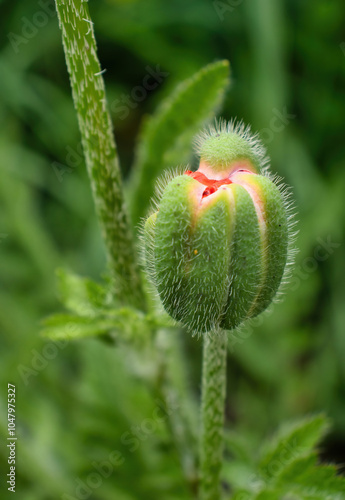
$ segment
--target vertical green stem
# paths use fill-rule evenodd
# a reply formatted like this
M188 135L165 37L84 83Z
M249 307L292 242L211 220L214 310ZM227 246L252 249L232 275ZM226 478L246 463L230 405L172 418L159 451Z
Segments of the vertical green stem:
M224 413L226 390L226 368L227 336L226 332L222 331L218 333L211 332L205 336L204 341L202 377L202 411L200 453L200 500L219 500L220 496L220 475L223 458L223 439Z
M114 287L114 295L138 307L143 307L143 295L141 281L136 259L136 254L129 219L125 205L119 164L110 116L107 108L104 82L100 65L97 57L96 44L87 2L80 0L56 0L56 4L67 65L70 77L73 97L81 133L87 168L91 183L96 209L107 251L108 263Z

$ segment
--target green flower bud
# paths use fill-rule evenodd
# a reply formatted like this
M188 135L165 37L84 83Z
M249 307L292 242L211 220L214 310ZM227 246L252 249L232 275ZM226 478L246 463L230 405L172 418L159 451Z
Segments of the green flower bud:
M202 333L219 328L232 329L265 310L276 296L288 264L291 233L291 225L286 193L268 173L265 151L254 135L250 135L248 128L223 124L198 137L200 164L197 172L187 171L168 182L158 203L158 210L147 219L144 229L145 253L145 264L165 309L176 320L195 332Z

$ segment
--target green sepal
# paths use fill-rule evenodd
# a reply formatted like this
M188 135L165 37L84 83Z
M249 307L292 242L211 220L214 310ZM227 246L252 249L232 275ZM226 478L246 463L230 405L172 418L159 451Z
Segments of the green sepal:
M263 263L262 248L262 241L257 214L253 201L251 197L244 187L237 184L232 184L231 187L235 202L235 227L232 238L227 244L231 247L231 260L229 268L229 279L230 283L227 303L225 308L225 312L220 326L225 329L233 329L246 319L258 292L262 278Z
M261 192L260 196L264 207L264 216L266 224L264 250L265 262L264 277L259 296L257 297L256 304L251 313L251 317L258 315L268 307L274 298L279 288L283 276L287 261L288 245L288 223L286 211L283 198L279 189L273 181L266 177L262 176L255 176L255 183Z
M191 255L190 236L194 213L196 209L196 198L189 195L191 189L199 184L189 176L182 175L175 178L169 183L163 194L155 225L154 263L155 269L155 283L164 307L169 314L176 320L181 321L188 306L188 283L185 264L190 260Z
M234 208L231 194L227 188L218 193L216 198L201 208L197 215L195 223L192 229L191 242L191 250L189 261L185 262L186 270L186 277L185 282L187 288L185 292L186 302L182 320L190 329L197 333L203 333L218 328L227 299L229 286L228 270L230 262L231 249L229 243L233 231Z

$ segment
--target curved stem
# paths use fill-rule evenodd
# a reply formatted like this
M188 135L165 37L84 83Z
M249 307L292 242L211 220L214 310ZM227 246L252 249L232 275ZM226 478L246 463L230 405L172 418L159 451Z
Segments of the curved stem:
M226 389L226 364L227 342L227 333L223 331L218 333L211 332L206 335L204 339L202 378L202 414L201 431L200 454L200 500L219 500L220 496L220 477L223 455L223 438L224 412Z
M139 308L144 308L144 299L141 278L136 260L136 251L124 197L118 157L109 113L107 106L103 76L98 58L92 22L87 3L83 0L55 0L62 36L64 50L71 83L73 98L77 114L85 157L97 213L106 247L108 260L115 296L124 302L130 303Z

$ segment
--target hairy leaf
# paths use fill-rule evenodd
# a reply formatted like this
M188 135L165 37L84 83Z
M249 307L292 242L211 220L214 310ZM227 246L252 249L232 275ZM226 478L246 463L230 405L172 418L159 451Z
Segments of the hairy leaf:
M278 496L279 494L278 492L274 490L270 490L260 491L259 493L251 492L247 490L240 490L235 493L235 495L230 499L233 500L282 500L284 499L282 497ZM289 499L285 499L283 500L288 500Z
M154 116L145 122L138 145L136 159L132 174L130 198L131 204L131 211L133 222L137 224L141 216L145 215L151 197L154 191L155 180L166 166L166 158L176 146L182 146L179 164L185 161L186 144L191 142L193 136L203 124L212 118L215 111L221 103L225 89L229 81L229 65L227 61L219 61L203 68L192 77L186 80L179 85L169 98L164 101Z
M146 319L143 313L130 308L121 308L121 309L110 311L110 314L105 314L94 317L83 317L75 315L61 314L56 314L46 318L43 322L44 327L42 331L42 335L53 340L60 340L64 339L71 340L100 335L109 335L116 340L135 341L139 341L150 336L152 324Z
M72 340L88 337L105 335L115 340L121 340L133 343L141 344L149 339L153 331L160 327L171 327L172 323L169 317L163 314L145 314L128 306L116 309L100 310L97 315L95 309L91 310L93 315L61 314L55 314L48 317L43 320L43 328L41 332L42 336L47 337L53 340ZM78 302L77 309L81 306Z
M292 462L299 457L304 456L312 451L314 447L323 437L329 426L327 421L323 415L318 416L306 419L301 422L285 428L276 436L267 447L262 456L259 466L260 473L264 478L269 479L279 474Z
M242 482L233 495L232 500L345 500L345 477L338 475L337 467L330 465L318 465L318 461L315 447L328 429L328 422L322 414L283 428L272 441L266 446L258 463L257 471L248 476L246 483ZM228 469L224 468L224 472Z
M58 277L58 289L61 301L67 309L79 316L94 316L99 314L100 310L104 309L106 300L106 289L100 285L87 278L84 278L72 273L67 272L63 269L58 269L56 273Z
M307 458L302 458L294 461L279 479L278 485L288 493L293 493L304 498L316 498L333 500L343 500L345 497L345 478L337 475L337 467L330 465L317 465L317 458L315 455Z

